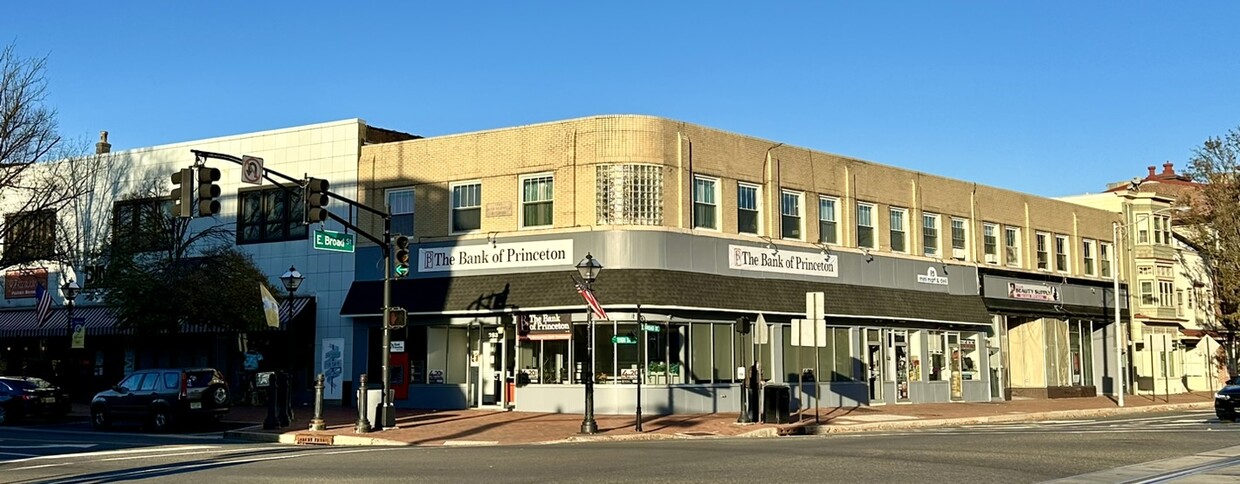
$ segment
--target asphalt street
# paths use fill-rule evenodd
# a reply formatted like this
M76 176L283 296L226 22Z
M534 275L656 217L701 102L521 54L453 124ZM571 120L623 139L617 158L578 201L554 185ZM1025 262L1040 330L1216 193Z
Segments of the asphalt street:
M1088 482L1207 482L1234 481L1240 472L1240 424L1219 422L1208 411L1109 418L947 428L912 431L756 439L704 439L487 447L306 447L227 441L218 432L153 436L134 431L105 433L59 428L0 428L0 481L84 483L141 480L149 482L631 482L794 482L1037 482L1060 479Z

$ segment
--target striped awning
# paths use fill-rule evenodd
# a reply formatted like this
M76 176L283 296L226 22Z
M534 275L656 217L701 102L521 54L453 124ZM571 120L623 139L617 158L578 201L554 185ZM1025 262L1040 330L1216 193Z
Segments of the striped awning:
M47 323L40 327L36 321L35 308L0 311L0 337L67 337L70 331L68 309L63 307L53 309ZM73 316L84 320L88 336L132 334L132 329L116 327L116 319L110 308L101 306L74 307ZM285 330L314 300L313 296L280 301L280 328L263 328L273 330ZM185 333L206 333L223 332L217 328L190 324L181 329Z

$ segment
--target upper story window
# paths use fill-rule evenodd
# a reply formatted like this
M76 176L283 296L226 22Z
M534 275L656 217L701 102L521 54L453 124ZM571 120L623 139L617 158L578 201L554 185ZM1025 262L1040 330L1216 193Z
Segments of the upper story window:
M1061 272L1068 272L1069 268L1068 264L1069 258L1069 237L1065 235L1061 235L1055 234L1055 270Z
M1144 306L1155 306L1158 301L1154 292L1154 281L1150 280L1141 280L1139 283L1140 288L1141 304Z
M641 164L610 164L598 166L596 170L597 196L596 200L597 216L597 224L644 225L662 225L663 189L661 167L657 165Z
M55 238L56 216L55 212L51 210L32 211L12 213L6 216L3 261L8 264L14 264L54 258L55 250L54 242Z
M856 216L857 246L863 248L875 248L874 225L873 214L875 206L872 204L858 202L856 206Z
M902 208L897 208L893 207L889 209L889 226L891 251L896 252L906 252L906 235L907 231L906 228L907 210Z
M451 188L452 198L451 225L451 233L457 233L481 230L481 181L476 181L452 184Z
M693 202L693 228L719 229L718 220L718 179L695 175L694 179Z
M738 183L738 209L737 213L738 225L738 233L759 235L761 227L760 223L761 191L759 186L745 183Z
M781 237L787 239L803 239L802 215L803 213L803 194L799 192L795 192L784 190L781 193Z
M275 186L241 190L238 194L240 206L237 222L237 243L241 244L299 240L307 239L308 226L305 222L305 207L301 190L295 187Z
M1171 228L1171 220L1169 216L1163 215L1152 215L1153 227L1154 243L1162 245L1171 245L1172 241Z
M1049 240L1050 234L1042 232L1037 232L1035 235L1037 267L1038 270L1050 271L1049 248Z
M1146 244L1150 243L1149 224L1149 216L1139 216L1136 222L1137 227L1138 243L1142 244Z
M932 257L938 257L939 253L939 223L940 217L936 214L923 214L922 220L923 252L925 256Z
M1095 267L1096 262L1095 253L1096 241L1085 239L1087 240L1083 240L1082 250L1083 264L1083 274L1092 276L1096 274Z
M951 217L951 231L952 257L957 259L964 260L967 252L967 220L961 218Z
M1007 266L1020 267L1021 252L1020 237L1020 230L1018 227L1004 226L1005 248L1005 262Z
M408 236L414 236L414 189L411 187L402 188L388 189L385 194L387 206L391 215L391 233L396 234L402 234Z
M553 211L554 183L553 174L544 174L521 177L522 195L522 202L521 227L545 227L553 225Z
M1111 244L1104 242L1099 244L1100 275L1103 277L1112 277L1112 261L1111 257L1112 251Z
M997 237L998 225L991 223L983 223L983 246L985 258L985 263L998 264L998 241Z
M839 244L837 209L838 200L830 197L820 197L819 204L819 217L820 221L819 234L819 242L830 244Z
M166 198L147 198L142 199L119 201L114 204L113 210L112 243L126 250L141 252L169 249L172 241L169 222L172 217L173 202Z

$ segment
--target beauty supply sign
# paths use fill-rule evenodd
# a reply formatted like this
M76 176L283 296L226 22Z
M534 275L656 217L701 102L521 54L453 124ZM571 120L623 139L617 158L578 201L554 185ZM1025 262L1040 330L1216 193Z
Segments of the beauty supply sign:
M833 254L825 255L818 253L797 252L746 246L729 245L729 269L759 271L838 278L838 257Z
M573 252L573 240L551 240L513 243L501 243L419 249L416 264L417 271L422 273L443 272L457 272L477 270L554 266L572 266L576 263L571 259Z
M1033 300L1038 301L1056 302L1060 301L1060 296L1058 287L1045 284L1026 284L1011 282L1008 285L1009 297L1015 299Z

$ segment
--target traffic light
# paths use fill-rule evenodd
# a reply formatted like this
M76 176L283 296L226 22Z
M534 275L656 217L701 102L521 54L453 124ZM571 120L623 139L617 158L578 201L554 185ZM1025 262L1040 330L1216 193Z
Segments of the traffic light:
M394 237L393 242L395 249L393 254L394 266L394 275L398 278L402 278L407 276L409 272L409 237L399 234Z
M389 307L388 326L389 329L399 329L405 327L407 322L407 311L401 307Z
M315 178L308 178L304 195L306 216L308 223L323 223L328 217L328 211L324 208L329 200L327 192L330 185L327 180Z
M751 324L750 320L746 317L743 316L736 319L736 331L741 334L748 334L751 330Z
M220 203L217 199L221 194L220 186L214 183L221 179L221 173L219 169L204 166L200 166L196 168L198 183L198 206L199 216L213 216L220 212Z
M173 210L173 215L182 218L189 218L193 216L192 209L192 196L194 175L192 169L186 168L173 173L171 176L171 180L174 186L171 192L171 197L174 205Z

